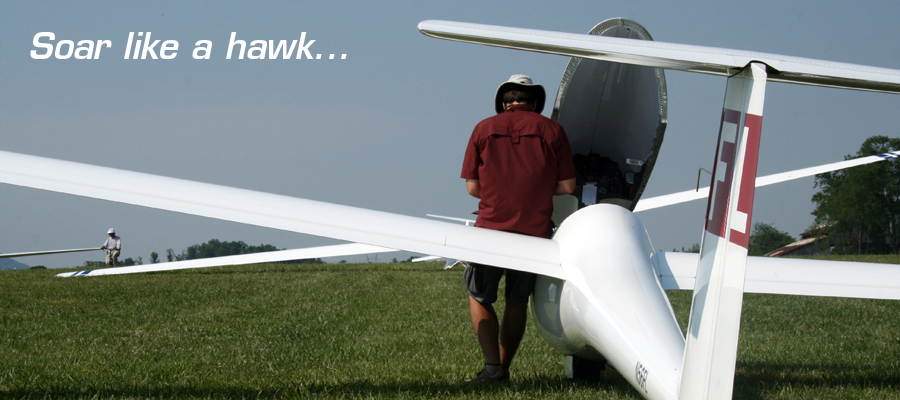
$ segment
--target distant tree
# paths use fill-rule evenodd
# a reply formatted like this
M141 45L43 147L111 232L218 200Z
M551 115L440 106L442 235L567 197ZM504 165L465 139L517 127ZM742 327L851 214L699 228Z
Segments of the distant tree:
M680 251L681 252L690 253L699 253L700 251L700 247L699 243L694 243L690 248L686 249L683 246ZM673 248L672 252L679 252L679 251L680 250Z
M791 235L784 231L780 231L772 225L767 223L762 223L756 222L753 226L749 240L749 250L748 254L752 256L761 256L796 241Z
M822 228L814 235L827 234L833 246L832 252L839 254L875 254L898 253L900 249L900 163L890 160L817 175L815 186L821 189L811 199L817 206L812 213L816 218L816 225ZM865 140L855 156L844 156L848 159L879 154L900 149L900 138L890 138L883 136L874 136Z
M31 270L46 269L46 267L42 265L37 265L29 268Z
M174 256L177 261L217 257L274 251L280 250L276 247L268 244L261 244L258 246L250 246L242 241L221 241L217 239L212 239L204 243L192 245L186 249L179 255ZM312 258L309 262L316 262Z
M277 263L288 264L325 264L324 260L318 259L298 259L294 260L288 260L279 262Z
M160 262L158 253L154 252L151 252L150 257L150 263L153 264L158 263Z
M166 255L168 263L169 262L173 262L175 258L175 254L173 250L171 248L166 250Z
M394 257L391 262L394 263L398 263L398 261L396 257Z
M243 254L258 253L263 252L278 251L279 249L273 245L267 244L261 244L258 246L248 246L244 249Z
M128 257L130 258L125 258L121 263L120 265L123 266L132 266L137 265L135 261L132 258Z

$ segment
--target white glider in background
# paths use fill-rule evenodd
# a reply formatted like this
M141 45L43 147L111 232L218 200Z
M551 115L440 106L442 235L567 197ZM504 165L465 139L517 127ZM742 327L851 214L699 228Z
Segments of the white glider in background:
M300 249L265 252L189 260L152 264L78 271L57 274L58 277L112 275L166 271L220 266L254 264L327 257L391 252L396 250L356 243L346 244Z
M299 249L276 251L190 260L134 266L105 268L56 274L59 277L112 275L175 270L196 268L263 263L297 260L391 252L397 251L387 248L356 243ZM95 247L91 248L12 253L0 254L0 258L11 258L77 252L103 250Z
M43 255L56 254L78 252L91 251L102 250L96 247L92 248L67 249L65 250L54 250L44 251L26 252L10 253L0 254L0 258L10 258Z
M630 20L607 20L585 35L439 21L420 22L420 32L437 38L586 58L570 60L553 114L570 134L573 150L589 147L592 133L579 130L586 125L612 131L622 138L622 146L635 154L586 154L579 175L580 196L568 198L569 210L558 212L563 219L552 240L265 193L0 151L0 183L29 187L332 238L382 247L500 266L538 274L531 308L538 328L548 344L564 354L590 359L606 359L643 396L650 399L712 399L731 398L743 292L751 292L900 299L900 275L880 264L828 264L795 260L760 261L747 255L765 88L768 80L893 93L900 93L900 71L759 53L652 42L642 27ZM655 252L643 225L633 212L659 151L666 122L665 68L728 76L700 256L684 256ZM683 334L664 290L669 287L694 289L687 337ZM640 117L623 121L620 109L596 109L597 85L611 107L634 107ZM598 69L617 73L594 74Z
M756 179L756 187L760 187L824 173L887 160L892 160L900 157L900 151L893 151L877 155L869 156L833 163L760 177ZM654 197L641 199L633 211L639 212L700 199L708 198L709 192L709 187L705 187L695 190L691 190Z

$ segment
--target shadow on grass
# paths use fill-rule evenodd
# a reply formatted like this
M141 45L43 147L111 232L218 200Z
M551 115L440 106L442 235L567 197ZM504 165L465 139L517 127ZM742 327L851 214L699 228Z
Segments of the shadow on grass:
M311 383L292 383L277 387L271 386L259 388L235 386L229 387L195 387L158 385L92 388L77 387L26 388L0 391L0 397L14 399L74 398L196 398L221 399L276 398L317 398L326 397L349 398L507 398L511 399L560 397L573 398L617 398L638 399L642 398L622 377L614 373L605 373L600 379L593 381L575 381L555 376L535 376L524 379L514 379L511 383L494 385L473 385L462 382L428 382L424 381L379 383L363 380L334 384ZM739 363L735 380L734 399L764 399L783 388L797 391L798 395L815 393L818 389L835 389L864 391L870 389L896 390L900 385L900 378L893 369L876 367L862 368L858 365L785 365L758 363Z
M900 392L900 376L894 366L862 366L858 364L797 364L789 365L765 363L739 362L737 366L734 385L734 399L762 399L769 396L765 395L772 390L781 387L796 389L857 389L861 392L868 389L882 389Z
M348 382L340 384L289 384L282 387L265 387L261 388L239 387L132 386L99 388L63 387L24 389L0 391L0 397L12 399L81 398L103 399L108 398L195 398L222 399L275 398L318 398L325 397L348 398L431 398L435 397L458 398L507 398L511 399L556 397L579 398L596 398L598 392L616 394L613 398L642 398L622 378L602 379L595 381L575 381L557 377L544 377L539 376L531 379L519 380L504 384L484 385L474 385L465 383L429 382L374 383L367 380Z

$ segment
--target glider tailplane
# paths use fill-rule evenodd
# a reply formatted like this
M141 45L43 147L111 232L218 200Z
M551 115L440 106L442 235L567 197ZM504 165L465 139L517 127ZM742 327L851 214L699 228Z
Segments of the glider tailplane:
M764 64L751 63L739 73L728 78L708 206L687 333L682 377L679 399L708 399L731 398L732 392L751 220L763 107L767 76Z

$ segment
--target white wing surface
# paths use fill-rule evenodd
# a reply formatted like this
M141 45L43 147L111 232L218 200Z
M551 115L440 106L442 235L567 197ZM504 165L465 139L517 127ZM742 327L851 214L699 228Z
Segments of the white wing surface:
M101 250L97 247L93 247L91 248L70 249L62 250L54 250L44 251L28 252L10 253L0 254L0 258L10 258L30 256L40 255L55 254L76 252L93 251Z
M424 257L415 258L410 261L413 262L420 262L431 261L439 259L443 258L442 257L436 256L422 256Z
M57 274L57 277L86 276L113 275L176 270L185 269L260 263L339 256L390 252L396 250L375 246L355 243L347 244L300 249L276 251L228 256L143 265L71 272Z
M560 265L558 245L551 240L460 225L456 224L247 190L27 155L0 151L0 182L15 185L231 221L389 248L495 265L564 279Z
M427 20L419 23L418 28L425 35L442 39L507 48L661 68L726 76L732 75L752 62L764 63L769 67L768 80L774 81L821 86L894 93L900 93L900 71L882 68L748 51L589 35L445 21Z
M900 157L900 150L891 152L828 164L760 177L756 179L755 186L760 187L824 173L872 163L885 160L891 160ZM708 198L709 186L695 190L691 190L648 198L642 198L633 211L638 212L686 202L695 200Z
M475 220L467 219L452 217L443 216L431 214L425 214L429 217L442 219L455 221L462 222L467 226L474 226L474 225L476 221Z
M886 264L765 257L748 257L746 270L745 293L759 293L793 295L885 299L900 300L900 265ZM657 257L661 280L664 290L693 290L698 254L690 253L658 252Z

